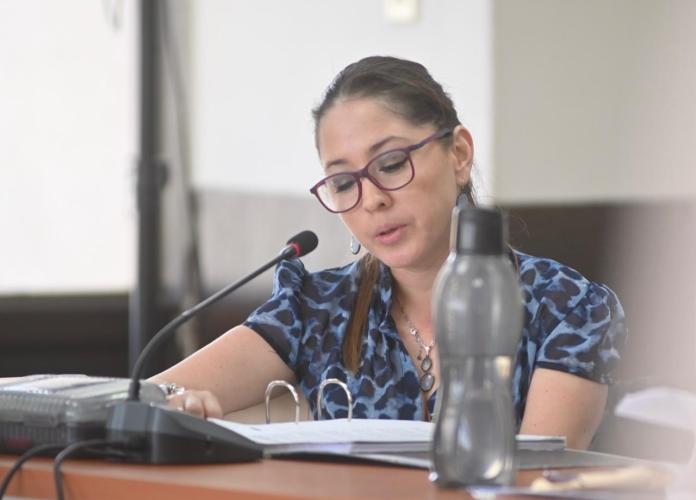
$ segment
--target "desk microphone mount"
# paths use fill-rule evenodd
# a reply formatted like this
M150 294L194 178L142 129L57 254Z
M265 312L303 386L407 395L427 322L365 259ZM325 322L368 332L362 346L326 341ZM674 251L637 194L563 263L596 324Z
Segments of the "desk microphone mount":
M111 406L106 423L107 439L126 443L125 449L119 449L127 461L157 464L183 464L239 462L256 460L262 458L262 449L253 442L218 425L198 417L164 406L141 402L139 397L140 381L145 361L163 342L171 337L178 327L206 308L256 277L282 260L300 257L314 250L319 241L312 231L304 231L289 240L286 247L275 258L247 276L217 292L202 302L182 313L156 333L140 354L133 367L128 398Z

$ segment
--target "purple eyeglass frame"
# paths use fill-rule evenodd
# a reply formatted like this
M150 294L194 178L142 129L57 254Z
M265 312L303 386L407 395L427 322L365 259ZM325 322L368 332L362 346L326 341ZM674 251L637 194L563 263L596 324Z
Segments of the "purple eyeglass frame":
M421 148L431 142L437 140L441 139L449 135L453 132L453 128L446 128L438 131L434 133L417 143L403 148L396 148L381 153L371 159L364 167L357 171L353 172L341 172L327 176L310 188L310 191L327 210L333 213L342 213L348 211L357 206L362 197L362 184L359 180L363 177L369 179L375 186L384 191L395 191L401 189L410 183L415 178L415 170L410 153ZM394 188L387 188L383 186L374 178L369 173L368 169L375 161L384 156L398 151L400 151L406 154L411 170L411 176L405 183L398 187ZM358 195L355 204L344 210L335 210L326 205L322 200L318 193L319 188L333 177L349 175L355 178L358 188Z

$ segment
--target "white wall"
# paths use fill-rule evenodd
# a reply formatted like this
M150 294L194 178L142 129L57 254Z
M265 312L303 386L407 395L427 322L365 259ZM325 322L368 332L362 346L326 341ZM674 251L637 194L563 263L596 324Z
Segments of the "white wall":
M5 0L0 3L0 139L2 146L0 156L0 232L3 236L0 273L0 293L69 292L127 289L134 277L135 215L133 196L136 133L136 2L106 2ZM476 135L478 158L482 168L490 167L490 5L483 0L466 2L422 0L418 23L394 26L384 19L381 2L366 0L345 2L265 0L246 2L207 0L189 4L178 3L177 10L189 15L189 25L178 26L178 32L191 40L191 49L180 43L184 60L192 60L187 80L192 118L193 165L197 186L283 193L304 197L320 172L313 145L310 111L335 73L352 60L373 53L400 55L422 61L453 95L462 119ZM114 12L121 17L119 30L109 24ZM166 268L178 268L178 258L167 257Z
M344 66L364 56L379 54L411 58L424 64L452 95L462 120L471 130L476 140L478 162L486 172L491 166L491 46L490 3L485 0L420 0L420 19L414 24L392 24L385 19L381 1L372 0L330 1L323 0L231 2L223 0L208 0L194 4L192 108L194 112L193 159L198 186L285 193L309 196L308 190L322 175L313 143L313 127L310 110L318 104L326 87Z
M313 146L310 111L335 73L350 62L368 54L381 53L413 58L424 63L452 94L463 122L473 131L486 190L504 202L533 202L662 199L693 195L696 149L696 69L692 56L696 42L696 3L689 0L579 0L559 2L555 0L421 0L421 17L415 24L395 25L384 20L381 1L269 0L243 1L201 0L186 5L191 38L189 85L195 182L199 188L262 191L302 197L321 173ZM0 11L0 293L126 289L133 281L135 208L132 197L136 137L135 2L1 0ZM111 28L104 9L123 9L121 29Z
M495 33L494 192L499 200L509 202L582 202L604 200L656 200L696 196L696 63L696 2L689 0L584 0L580 1L534 0L495 1L494 18Z
M133 281L134 211L132 196L135 133L135 28L133 2L85 2L81 0L44 1L36 0L3 0L0 4L0 236L0 293L7 293L127 289ZM109 13L122 16L120 29L114 29ZM105 6L116 6L116 11L105 10Z

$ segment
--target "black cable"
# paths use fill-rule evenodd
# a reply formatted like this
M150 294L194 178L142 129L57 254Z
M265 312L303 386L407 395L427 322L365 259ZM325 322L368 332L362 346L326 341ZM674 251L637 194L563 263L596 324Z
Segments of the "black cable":
M5 475L0 485L0 498L1 500L4 496L14 475L19 471L24 463L39 454L64 448L64 444L52 443L37 445L27 450L21 455L18 458Z
M112 445L125 445L124 441L116 441L108 439L94 439L90 440L80 441L66 447L55 456L53 468L54 468L54 477L57 500L64 500L63 487L63 482L61 468L63 461L76 452L84 448L95 447L100 447Z

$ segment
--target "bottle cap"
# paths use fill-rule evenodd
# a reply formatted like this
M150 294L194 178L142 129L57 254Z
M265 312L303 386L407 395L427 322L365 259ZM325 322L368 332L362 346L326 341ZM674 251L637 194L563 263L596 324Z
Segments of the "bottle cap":
M456 225L454 248L458 254L491 255L500 255L505 253L505 229L502 212L493 209L473 207L455 207L453 221Z

